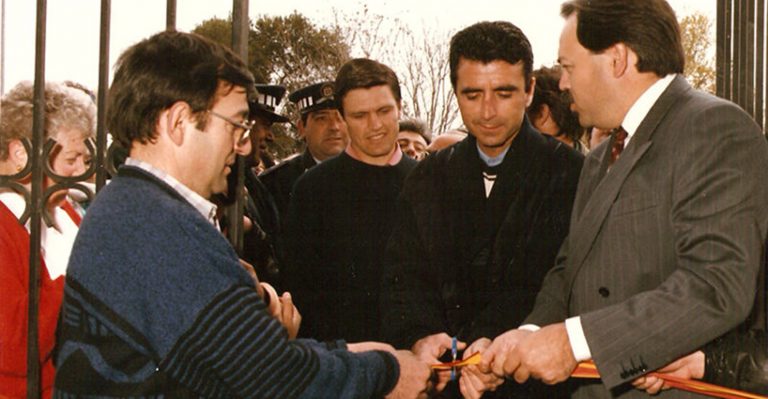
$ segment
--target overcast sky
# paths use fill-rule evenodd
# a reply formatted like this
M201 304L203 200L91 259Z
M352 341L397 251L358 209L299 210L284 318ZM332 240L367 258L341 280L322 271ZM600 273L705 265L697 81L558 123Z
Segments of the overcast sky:
M413 32L420 32L422 27L452 33L474 22L485 20L508 20L520 27L532 42L536 65L551 65L556 58L557 43L562 21L559 15L560 0L384 0L366 4L370 12L402 19L413 27ZM98 61L100 0L48 0L46 66L46 80L75 80L95 89L98 77ZM35 0L5 0L5 30L4 90L7 91L20 80L31 80L34 76ZM165 0L113 0L110 52L110 68L120 53L128 46L165 28ZM341 9L350 14L363 9L365 2L357 0L293 0L267 1L251 0L249 16L254 19L261 15L287 15L296 10L319 25L329 25L334 19L334 13ZM202 21L215 16L228 17L233 2L226 0L177 0L177 29L188 32ZM714 21L716 0L669 0L679 17L697 11L710 15Z

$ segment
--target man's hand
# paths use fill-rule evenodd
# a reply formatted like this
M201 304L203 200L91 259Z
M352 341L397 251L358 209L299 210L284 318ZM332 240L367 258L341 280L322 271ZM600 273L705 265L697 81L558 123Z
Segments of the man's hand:
M278 321L286 328L290 339L295 339L299 331L302 318L300 313L296 306L293 304L291 294L285 291L279 299L281 311L280 317L278 317Z
M504 382L504 378L499 378L489 371L482 372L477 365L470 365L462 368L459 383L460 390L464 398L479 398L487 391L494 391L498 386ZM480 338L471 344L464 352L463 358L465 359L478 352L483 354L493 341L487 338Z
M249 275L253 280L256 287L257 292L262 299L264 298L263 291L259 285L259 281L254 267L249 263L242 259L238 259L241 266Z
M518 383L526 382L531 376L551 385L566 380L577 366L564 323L559 323L544 327L537 331L532 333L517 344L512 352L504 362L504 374L513 376Z
M258 283L257 286L261 296L268 305L268 310L269 314L283 325L286 329L290 339L294 339L297 335L300 327L301 319L301 314L293 303L290 292L285 292L282 296L278 296L275 289L269 283Z
M452 339L447 333L439 333L424 337L416 342L411 349L414 354L429 361L437 362L439 357L446 351L451 349ZM459 341L457 343L457 349L462 350L466 347L466 343Z
M416 342L412 347L412 352L428 364L439 363L438 358L446 351L451 349L452 339L447 333L439 333L424 337ZM450 380L450 370L440 370L436 372L436 379L435 390L438 392L442 391ZM457 349L462 350L466 347L466 343L459 341L457 344Z
M429 389L430 371L429 365L409 351L399 350L394 353L400 367L400 375L397 383L393 390L385 397L389 399L426 398Z
M253 226L253 221L249 217L244 215L243 218L243 232L246 233L250 232L252 230Z
M504 365L507 358L515 348L520 341L533 332L526 330L514 329L506 332L496 337L488 348L483 353L481 361L477 368L484 373L492 373L499 378L505 378Z
M373 351L385 351L390 353L395 354L395 349L390 345L385 343L372 341L366 341L364 342L353 343L347 344L347 349L351 352L360 353L358 352Z
M260 287L263 294L262 298L268 305L268 312L276 319L281 321L282 313L282 303L276 291L270 284L266 283L258 283L257 287ZM291 303L292 306L292 300Z
M705 361L705 356L702 351L698 351L679 359L656 371L656 373L668 375L680 378L691 379L700 379L704 377ZM661 390L669 388L661 378L654 376L646 375L635 380L631 383L638 389L643 390L650 394L656 394Z

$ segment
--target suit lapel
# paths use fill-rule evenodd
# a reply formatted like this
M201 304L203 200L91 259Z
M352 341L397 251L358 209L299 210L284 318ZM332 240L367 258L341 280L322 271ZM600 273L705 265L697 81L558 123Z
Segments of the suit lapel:
M573 278L577 273L593 244L607 215L623 184L633 167L652 145L651 141L640 143L633 140L610 170L600 181L597 185L594 192L587 201L584 211L580 218L576 221L577 225L574 231L578 231L579 235L572 242L571 252L569 256L569 263L574 266ZM606 156L610 157L610 150Z
M581 207L580 215L573 221L577 224L571 228L572 237L568 262L570 267L569 285L569 293L577 275L594 243L609 212L625 181L637 163L651 147L653 143L652 138L661 139L658 135L654 136L660 123L682 92L691 89L684 79L678 75L656 102L642 122L619 158L606 174L611 142L604 147L599 147L603 152L599 166L594 167L597 171L589 171L585 176L590 176L594 190L590 196L588 192L582 193L589 196ZM584 187L591 190L592 187Z
M571 224L574 225L580 220L587 204L596 187L600 183L606 172L608 162L606 156L610 155L611 140L607 140L594 148L591 153L586 158L579 181L579 189L578 194L574 201L574 206L571 220Z

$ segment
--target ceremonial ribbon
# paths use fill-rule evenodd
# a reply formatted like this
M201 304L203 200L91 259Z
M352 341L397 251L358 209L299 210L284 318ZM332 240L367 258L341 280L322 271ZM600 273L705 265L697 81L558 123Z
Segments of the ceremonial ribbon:
M435 370L447 370L461 367L471 365L475 365L480 363L481 355L478 351L469 357L463 360L459 360L448 362L431 364L430 367Z
M768 399L768 396L764 396L707 383L697 380L685 379L655 372L652 372L647 375L656 377L664 380L667 386L674 388L704 395L714 397L726 399ZM571 376L577 378L590 378L599 379L600 375L594 363L591 361L579 363Z
M707 383L697 380L685 379L655 372L652 372L646 375L656 377L664 380L666 385L670 387L712 397L727 399L768 399L768 396L764 396ZM478 352L463 360L432 364L430 367L436 370L447 370L460 367L479 364L481 359L481 354ZM570 376L574 378L580 378L599 379L600 375L593 361L579 363L577 367Z

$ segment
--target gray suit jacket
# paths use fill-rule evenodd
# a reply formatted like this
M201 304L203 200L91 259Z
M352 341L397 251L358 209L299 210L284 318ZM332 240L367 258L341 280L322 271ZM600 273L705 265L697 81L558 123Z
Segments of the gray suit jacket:
M611 141L596 147L585 160L574 205L569 234L526 322L545 326L580 314L586 338L604 384L585 384L578 388L574 397L647 397L625 383L691 352L742 323L753 305L768 220L768 145L759 128L747 114L732 103L692 89L679 75L656 102L615 164L607 171ZM690 397L677 390L666 391L661 397Z

